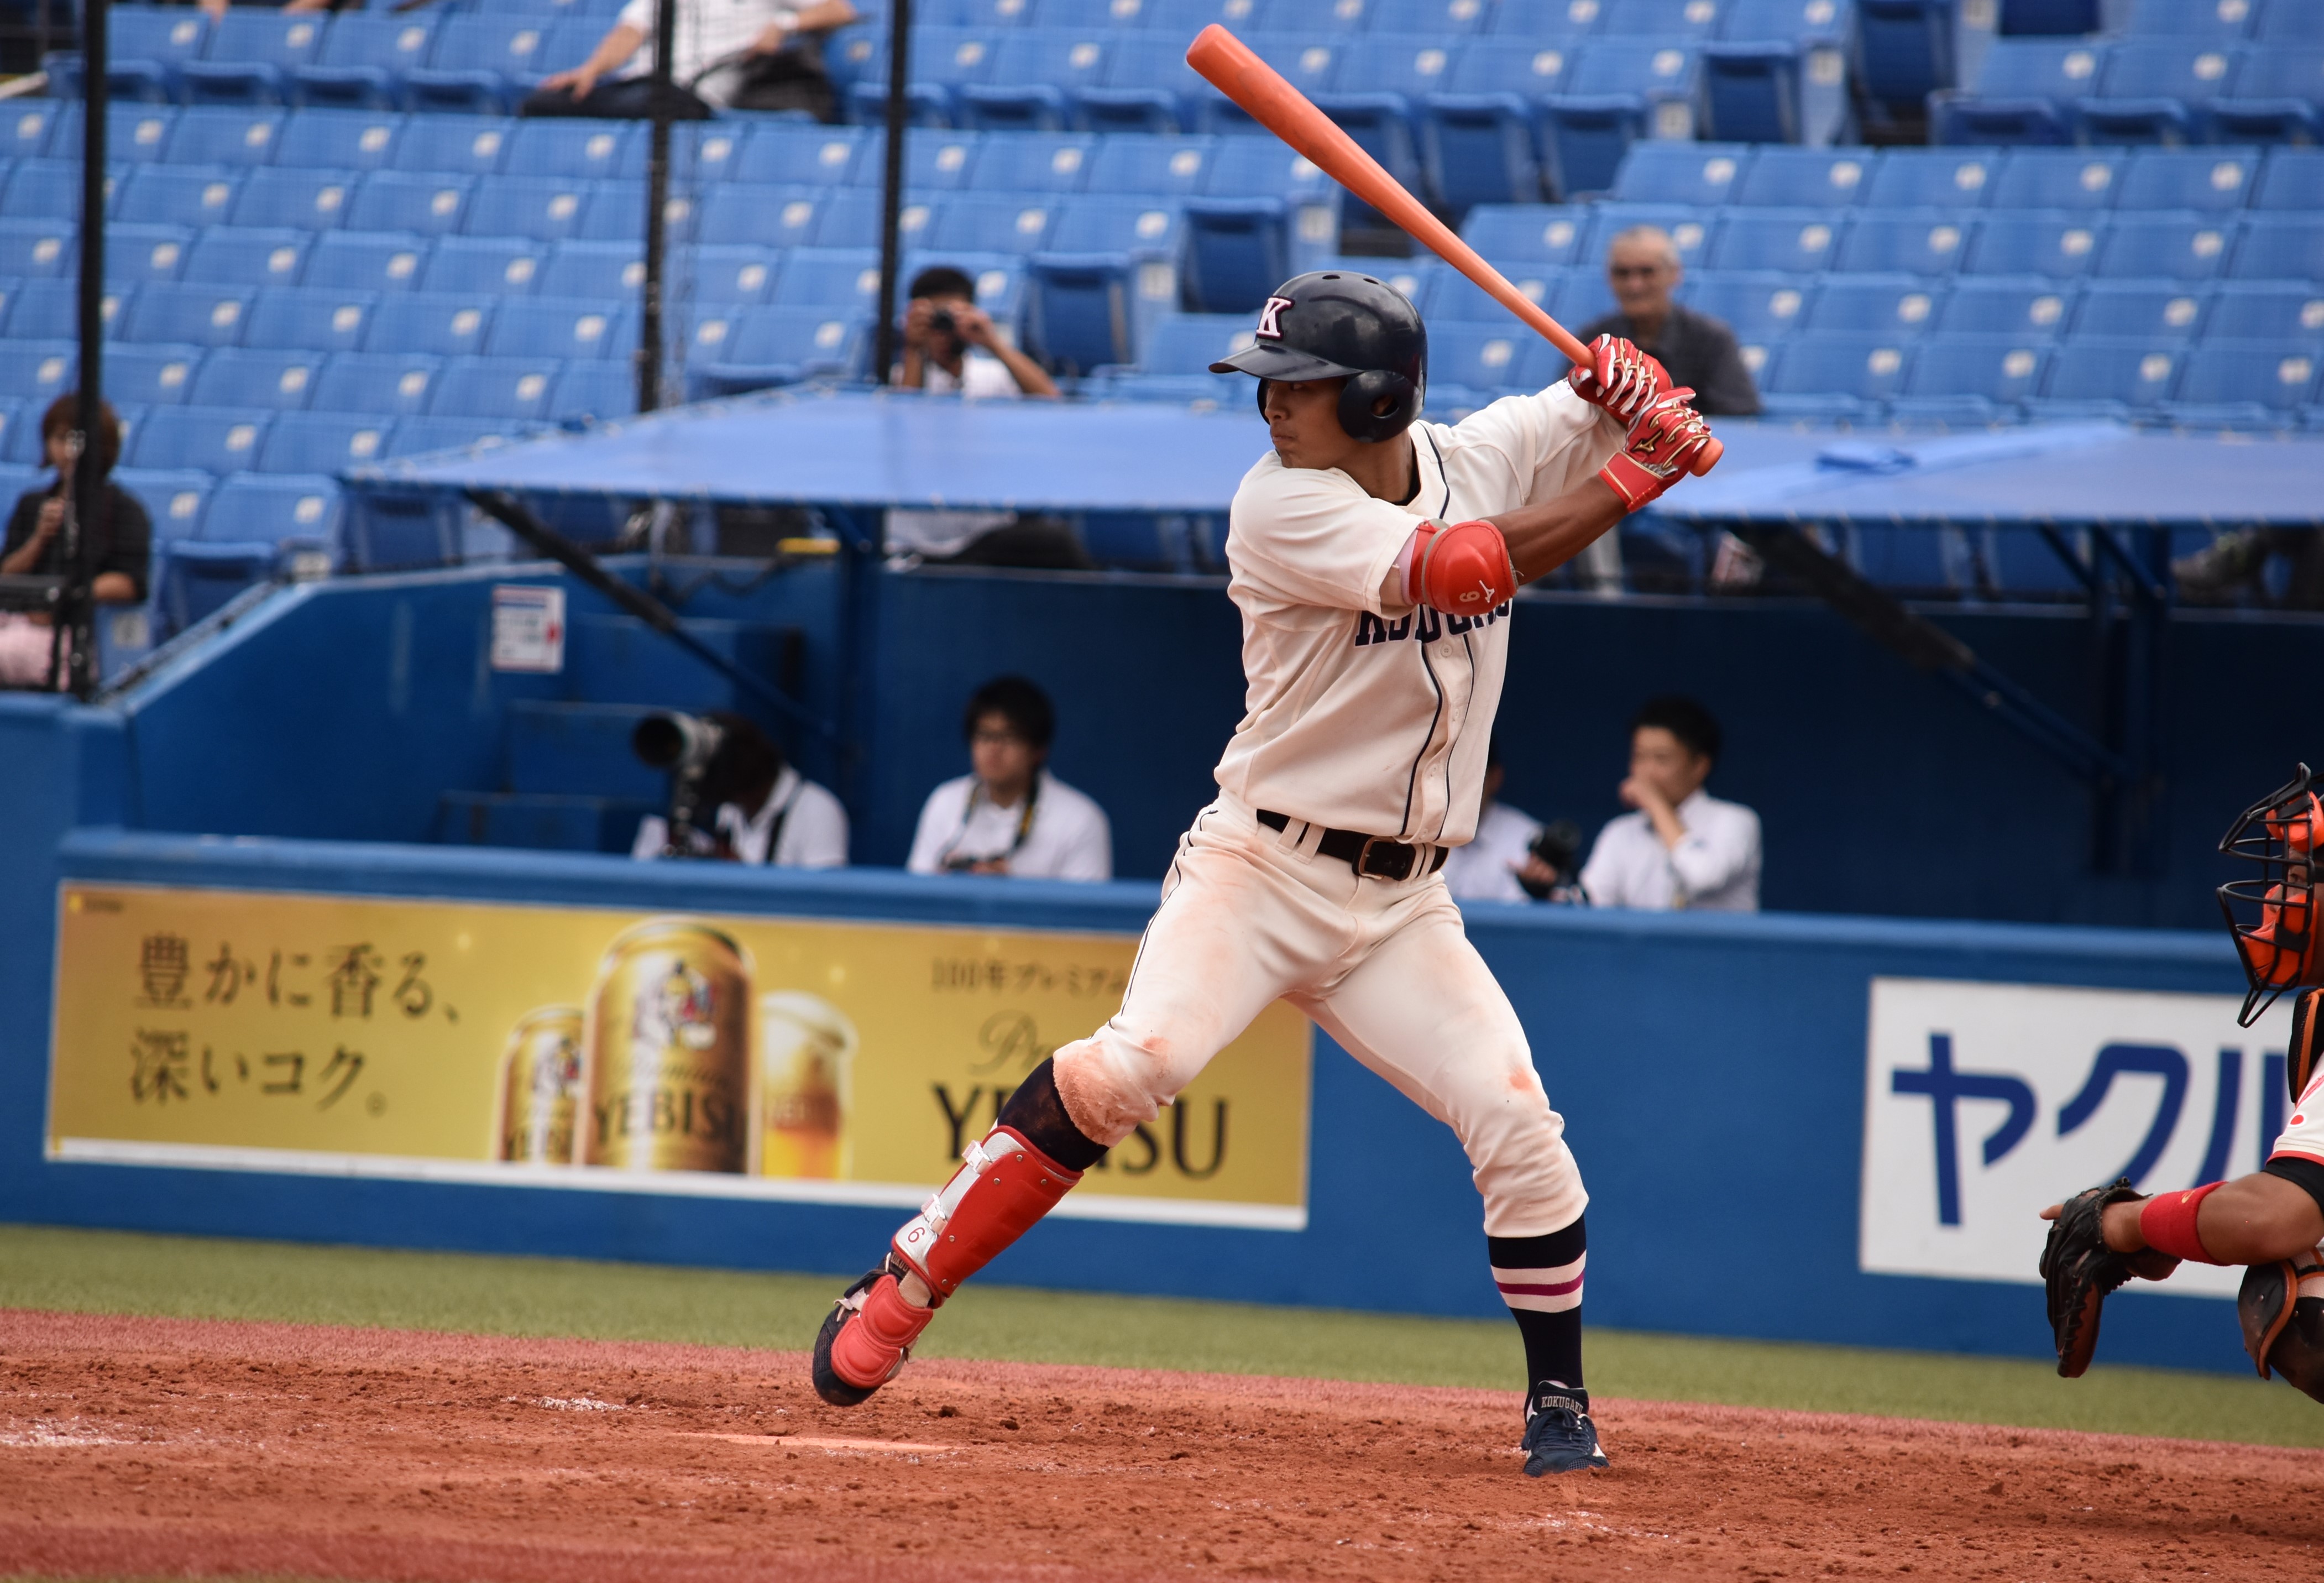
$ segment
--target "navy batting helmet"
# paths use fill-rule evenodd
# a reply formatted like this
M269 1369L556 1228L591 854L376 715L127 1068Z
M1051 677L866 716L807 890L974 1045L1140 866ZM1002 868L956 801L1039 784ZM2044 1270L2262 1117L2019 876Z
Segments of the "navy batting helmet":
M1279 286L1261 309L1253 345L1211 366L1213 373L1247 372L1259 378L1259 405L1264 412L1264 382L1346 378L1339 404L1340 424L1351 438L1370 443L1388 440L1406 430L1421 410L1426 372L1426 335L1416 308L1396 289L1373 277L1338 270L1304 273Z

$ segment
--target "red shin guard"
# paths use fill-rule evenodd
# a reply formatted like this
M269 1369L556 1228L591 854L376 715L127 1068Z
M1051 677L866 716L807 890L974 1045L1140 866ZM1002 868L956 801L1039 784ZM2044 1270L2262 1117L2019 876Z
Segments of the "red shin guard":
M2150 1247L2181 1260L2215 1264L2223 1263L2205 1251L2197 1229L2198 1214L2203 1199L2225 1183L2215 1181L2194 1189L2161 1194L2149 1199L2139 1212L2140 1232Z
M893 1238L894 1254L927 1284L939 1302L1032 1227L1079 1181L1083 1173L1061 1167L1011 1127L999 1126L964 1152L962 1170Z

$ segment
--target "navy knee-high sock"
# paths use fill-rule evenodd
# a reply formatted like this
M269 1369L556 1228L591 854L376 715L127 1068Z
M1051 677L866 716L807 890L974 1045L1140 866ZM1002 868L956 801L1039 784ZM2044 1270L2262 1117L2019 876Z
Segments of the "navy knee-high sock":
M998 1121L1013 1128L1056 1163L1071 1171L1086 1171L1105 1155L1108 1147L1088 1138L1070 1118L1055 1082L1053 1060L1045 1058L1002 1106Z
M1587 1405L1582 1364L1581 1318L1586 1245L1584 1221L1579 1217L1566 1228L1535 1237L1488 1237L1492 1275L1522 1334L1526 1357L1528 1412L1546 1395L1568 1395Z

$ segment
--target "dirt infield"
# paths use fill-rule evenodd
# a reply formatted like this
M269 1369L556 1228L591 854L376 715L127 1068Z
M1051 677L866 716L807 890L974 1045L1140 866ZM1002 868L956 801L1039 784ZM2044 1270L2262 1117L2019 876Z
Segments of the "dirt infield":
M920 1364L864 1409L836 1412L814 1400L799 1354L0 1311L0 1574L217 1576L255 1573L436 1583L641 1583L1130 1578L1213 1574L1286 1578L1746 1578L1895 1575L2118 1579L2171 1574L2238 1578L2324 1576L2324 1453L1631 1402L1600 1403L1611 1473L1538 1482L1520 1477L1513 1394L1013 1365Z

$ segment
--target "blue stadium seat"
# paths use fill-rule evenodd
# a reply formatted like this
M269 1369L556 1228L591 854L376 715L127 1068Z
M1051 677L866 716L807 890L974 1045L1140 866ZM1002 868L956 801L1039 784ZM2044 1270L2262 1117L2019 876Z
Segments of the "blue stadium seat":
M1271 0L1114 0L1106 7L1121 26L1173 32L1189 40L1204 26L1215 22L1240 32L1268 25Z
M258 292L255 287L155 282L139 289L120 334L131 341L187 344L211 347L239 345ZM21 302L9 322L12 337L27 334Z
M328 357L316 384L309 405L314 411L413 415L427 412L439 372L448 366L445 358L415 350L398 349L393 351L338 353ZM389 315L405 307L410 299L401 299L383 308L373 329L374 343Z
M428 68L407 70L404 77L407 103L413 109L488 114L511 108L542 76L578 62L586 53L586 44L574 51L549 46L554 24L545 19L518 15L471 14L449 16L435 38Z
M2303 214L2268 213L2247 220L2228 273L2236 280L2324 280L2324 214Z
M2190 35L2223 42L2248 37L2262 8L2252 0L2133 0L2120 31L2133 37ZM2095 27L2075 30L2088 32Z
M1985 99L1938 93L1929 99L1929 142L1940 145L1983 145L2020 148L2067 145L2076 142L2075 125L2065 109L2052 100L2024 98Z
M17 278L58 277L75 266L78 255L73 226L67 222L8 218L0 219L0 276ZM113 248L108 245L107 263L112 264Z
M747 139L748 125L737 119L721 122L677 124L672 129L672 179L674 182L706 182L731 179L739 169ZM788 122L770 120L763 124L770 126L791 125Z
M2208 280L2224 273L2236 236L2234 220L2219 217L2181 213L2124 213L2116 216L2100 254L2096 273L2102 279L2134 279L2167 276L2181 280Z
M241 180L241 172L231 168L154 165L132 169L111 210L117 219L129 223L179 225L198 227L221 223L228 217Z
M1862 203L1868 208L1981 208L1987 201L2005 156L2000 149L1918 149L1905 148L1888 149L1876 163Z
M2041 274L2057 278L2079 277L2090 272L2106 233L2107 216L2054 211L1988 214L1975 229L1962 267L1969 273L1985 274Z
M1711 245L1708 262L1713 268L1744 270L1784 270L1805 273L1820 273L1832 265L1847 223L1846 217L1818 209L1773 210L1740 210L1727 217Z
M65 102L56 99L20 99L0 110L0 159L40 158L48 151L53 132L64 118ZM54 157L68 158L74 150L59 147ZM78 120L74 116L73 138L78 138Z
M757 243L767 245L796 245L807 237L800 232L809 232L816 247L879 245L882 195L875 189L845 189L825 193L818 201L812 196L784 201L779 194L749 195L764 213L756 227L738 227L727 219L735 195L731 191L714 192L706 207L701 239L716 243ZM936 212L935 206L914 196L901 208L899 232L906 245L916 245L928 235Z
M1361 147L1410 190L1421 187L1421 160L1415 127L1416 112L1428 95L1449 88L1447 69L1455 57L1442 39L1430 35L1383 35L1351 41L1342 56L1333 87L1314 101ZM1503 181L1491 195L1501 197L1509 190ZM1360 223L1373 225L1368 207Z
M2311 144L2324 139L2324 49L2276 46L2255 47L2236 74L2232 93L2211 99L2203 107L2210 141L2217 143L2286 143Z
M37 278L19 281L0 281L0 318L4 318L9 340L76 338L78 333L79 293L77 279ZM124 336L124 308L133 310L147 291L180 289L164 282L152 286L118 288L105 292L99 301L107 338L204 341L198 337L154 334L147 337Z
M1365 20L1370 31L1379 33L1426 34L1450 38L1482 32L1491 18L1495 8L1485 0L1370 0Z
M2043 382L2043 395L2046 400L2068 402L2117 402L2131 409L2150 407L2171 398L2185 353L2143 340L2076 338L2059 348Z
M689 372L690 388L697 393L723 393L792 383L818 375L846 375L855 372L862 363L870 323L862 317L809 308L764 307L747 311L717 360L696 365Z
M1714 207L1732 201L1757 201L1740 198L1757 151L1745 144L1646 142L1632 146L1618 172L1611 196L1625 202L1662 203ZM1769 154L1786 154L1799 151L1770 150Z
M160 81L165 88L174 86L175 70L200 58L208 40L211 25L207 17L179 7L124 5L112 8L108 23L108 55L115 67L135 63L158 69Z
M105 273L107 282L130 283L200 278L184 273L196 234L182 227L115 225L108 228L105 257ZM77 263L77 252L68 241L68 266ZM231 280L259 277L244 275L227 277Z
M736 156L733 180L755 185L785 184L816 187L845 184L869 135L861 128L770 122L753 127ZM870 178L876 182L879 173L876 162L871 169Z
M916 26L910 64L912 78L907 88L906 122L912 126L942 129L954 125L954 88L964 83L983 80L991 67L994 41L992 34L980 30ZM890 78L884 37L875 42L844 97L850 119L876 125L884 122Z
M170 409L165 418L152 413L140 425L134 442L124 449L124 464L140 468L198 468L218 475L253 467L273 414L266 411L184 407Z
M1132 365L1137 361L1136 330L1139 319L1136 273L1125 258L1111 255L1041 254L1028 260L1030 282L1024 318L1023 346L1052 371L1070 377L1084 377L1101 367Z
M1897 403L1898 415L1910 415L1914 399L1969 396L1990 403L1997 409L2013 408L2035 395L2052 353L2046 343L1994 336L1946 336L1934 338L1916 350L1904 389L1905 400Z
M706 198L697 237L702 243L725 245L746 245L779 248L806 245L825 206L822 193L814 189L752 187L738 181L714 189ZM876 221L866 209L859 217L850 216L856 229L876 236Z
M1826 276L1818 288L1805 319L1805 328L1812 333L1871 334L1891 343L1915 338L1933 328L1945 294L1944 285L1908 274L1840 275Z
M1253 344L1252 322L1247 314L1180 314L1164 317L1152 327L1141 352L1141 366L1147 374L1167 375L1207 375L1209 365ZM1231 389L1240 389L1246 382L1239 375Z
M304 412L275 414L262 440L257 466L261 472L334 475L343 469L381 460L395 421L370 414Z
M970 185L979 154L987 141L985 133L971 130L927 129L908 136L905 167L906 189L912 195L958 190ZM884 180L885 133L873 129L865 134L852 168L852 185L878 190ZM835 182L835 178L804 175L798 180L820 183Z
M770 301L769 292L787 266L783 255L770 248L702 245L687 248L677 255L672 269L690 284L694 300L706 306L730 306Z
M305 409L327 355L318 351L299 349L218 348L207 356L193 383L189 400L196 405L258 408L277 411Z
M1777 147L1761 150L1739 182L1733 200L1744 205L1801 208L1846 207L1856 204L1868 190L1868 179L1877 179L1879 155L1865 149L1803 149Z
M2046 340L2062 333L2075 302L2074 287L2039 277L1970 277L1955 281L1939 310L1937 328L1948 335L2005 336L2022 343Z
M2274 340L2243 341L2211 338L2195 349L2186 364L2175 393L2175 401L2184 406L2255 404L2281 417L2293 414L2314 397L2320 361L2315 347L2289 347Z
M593 183L581 179L537 179L502 177L481 179L469 200L463 226L466 234L475 236L529 238L540 242L554 242L579 236Z
M552 384L564 367L558 360L472 357L449 360L437 379L430 416L441 417L489 418L513 423L536 421L544 415Z
M113 400L141 404L182 405L187 402L189 392L204 356L205 347L189 345L113 343L106 348L103 371L106 390Z
M1347 35L1363 32L1370 22L1371 0L1271 0L1262 22L1266 29L1276 32Z
M399 171L377 171L365 175L357 190L347 220L348 228L368 231L400 231L429 236L445 236L459 231L464 210L475 187L475 179L462 176L416 173Z
M200 536L205 540L226 539L271 543L286 551L297 546L327 551L338 536L342 506L340 486L328 476L244 472L224 478L210 499Z
M392 292L415 290L434 245L429 238L409 233L326 232L318 235L302 282L306 286L344 291Z
M317 59L322 45L327 19L310 14L249 7L229 12L213 26L203 60L179 65L183 95L189 104L281 105L286 101L290 71Z
M1601 6L1595 36L1684 42L1695 45L1719 36L1723 8L1721 0L1619 0L1618 4Z
M281 109L263 107L195 107L180 111L167 136L166 162L171 164L256 166L273 163L288 120Z
M1821 55L1791 40L1707 43L1699 51L1701 79L1700 134L1724 140L1782 143L1824 142L1837 119L1832 109L1817 106L1816 97L1838 106L1836 92L1816 95L1811 74L1819 58L1839 64L1838 54L1827 51Z
M785 259L770 301L788 307L836 310L869 315L873 312L878 292L879 255L876 250L858 248L838 249L802 248ZM899 282L899 291L908 282Z
M467 448L484 440L521 431L532 426L532 420L466 416L430 416L394 420L383 454L393 459Z
M589 241L622 243L641 248L645 231L646 184L641 181L608 181L588 183L589 198L583 208L579 238ZM689 194L674 190L666 198L663 213L666 238L673 244L691 239L697 227L695 199Z
M2296 0L2273 0L2261 10L2254 34L2262 42L2278 44L2324 43L2324 14Z
M541 296L597 299L607 301L634 300L641 292L646 269L639 248L625 243L568 241L558 245L535 282ZM691 284L692 275L679 275L676 268L670 270L674 284L664 289L673 298L682 294L683 284Z
M80 212L81 171L78 165L63 160L21 161L5 176L5 188L0 190L0 215L10 218L76 220ZM119 190L119 177L108 179L107 208Z
M362 347L375 353L410 352L441 357L480 355L497 307L492 294L481 292L454 294L423 292L385 298L372 316ZM517 298L505 306L512 308L524 300Z
M14 440L27 427L37 428L40 414L36 412L26 418L24 405L19 399L0 399L0 461L8 457ZM0 484L0 496L14 500L22 491L18 485L30 485L30 477L13 477ZM18 465L12 462L5 464L14 470Z
M1438 324L1431 337L1430 370L1432 377L1453 384L1488 391L1517 387L1536 388L1546 381L1540 375L1553 363L1565 366L1547 344L1521 326L1505 319L1502 324L1454 322Z
M190 245L179 277L189 282L218 284L290 285L298 283L306 252L311 239L309 234L283 228L217 226L199 233Z
M394 152L393 169L423 175L483 176L500 173L516 123L500 116L433 114L410 116Z
M121 467L113 474L113 481L145 506L157 541L177 541L190 538L199 533L205 509L216 482L208 472L191 469L148 470Z
M982 190L1031 193L1076 193L1084 190L1097 150L1098 139L1086 134L1054 133L1028 133L993 135L983 139L975 157L973 181Z
M1857 272L1903 272L1925 276L1947 276L1961 266L1975 218L1946 210L1897 210L1861 213L1851 221L1837 255L1837 268Z
M1360 258L1344 261L1343 267L1385 280L1420 307L1427 321L1446 320L1506 324L1509 310L1463 276L1447 267L1427 265L1416 270L1397 260ZM1545 307L1562 286L1566 273L1563 268L1536 266L1531 268L1513 267L1503 272L1516 287L1531 301Z
M417 284L422 292L475 296L530 294L552 252L550 245L524 238L482 237L447 237L436 244Z
M965 126L988 130L1057 131L1068 126L1073 96L1078 90L1102 88L1107 77L1110 46L1102 31L1033 31L1000 39L987 82L961 85L954 92L955 117Z
M2113 208L2128 156L2125 153L2092 149L2066 151L2015 151L2007 157L1992 189L1991 207L1997 209L2082 210Z
M2185 104L2199 103L2227 91L2244 53L2230 41L2186 37L2132 39L2112 46L2097 86L2097 97L2110 100L2168 99Z
M1088 195L1056 207L1048 245L1057 252L1176 255L1181 236L1181 206L1132 195ZM954 243L941 226L932 246L969 245L964 242ZM1009 248L985 247L974 251L1006 252ZM1209 200L1196 199L1194 206L1204 208ZM951 224L952 208L947 210L946 224Z
M2251 195L2261 164L2258 151L2221 148L2214 150L2151 151L2134 155L2122 180L2117 207L2125 211L2162 209L2218 213L2241 210Z
M252 171L243 182L231 216L235 224L246 227L286 227L318 230L337 228L345 221L360 172L318 169L263 168Z
M1705 272L1687 277L1679 296L1686 307L1726 322L1741 343L1763 344L1796 332L1807 322L1805 310L1812 301L1815 284L1779 272L1720 273Z
M957 195L943 202L924 245L938 250L1032 253L1046 245L1063 206L1037 195ZM833 245L836 239L825 231L818 231L819 245ZM1109 201L1092 198L1085 202L1093 206Z
M1840 416L1885 401L1901 392L1914 355L1912 344L1896 338L1860 335L1803 335L1785 341L1781 356L1760 383L1769 412L1781 415L1787 412L1807 415L1810 403L1823 403L1831 415Z
M503 160L503 173L512 176L558 179L642 179L650 139L644 125L615 121L548 118L519 121Z
M2205 329L2206 337L2255 341L2271 341L2276 344L2324 342L2324 282L2230 282L2218 288Z
M1606 202L1593 206L1589 211L1592 222L1575 261L1592 266L1587 273L1602 277L1601 266L1614 238L1635 227L1648 226L1658 227L1670 236L1683 266L1730 267L1714 264L1711 257L1712 236L1721 222L1716 218L1720 211L1702 211L1684 206Z
M532 359L556 357L570 360L602 357L629 358L636 349L638 336L637 310L625 305L564 299L535 298L507 301L495 311L484 349L486 356Z
M248 314L241 345L249 348L332 352L359 348L382 296L370 291L310 285L299 288L272 288L261 291Z
M285 130L274 162L277 168L339 171L366 171L392 166L405 118L393 111L316 108L297 111Z
M1274 288L1292 273L1289 217L1281 199L1204 198L1188 200L1184 208L1187 242L1182 267L1185 302L1203 312L1254 312Z
M1508 40L1478 42L1458 51L1437 93L1470 99L1493 98L1530 120L1536 99L1561 90L1579 54L1578 45L1568 40Z
M2006 39L1996 40L1987 52L1973 88L1978 97L1992 99L2025 98L2066 102L2096 92L2107 58L2107 47L2081 39Z
M2098 280L2083 289L2071 329L2077 338L2138 339L2161 346L2184 344L2203 332L2205 311L2210 294L2208 288L2174 280Z
M1202 191L1218 145L1215 140L1204 137L1165 136L1134 133L1114 133L1099 141L1086 173L1085 190L1092 192L1120 192L1188 197Z
M423 12L389 15L341 13L335 19L313 62L292 67L289 73L289 94L293 102L307 106L336 106L372 111L391 110L400 103L402 76L423 67L432 48L440 17Z
M1850 76L1868 100L1919 107L1932 91L1956 87L1955 0L1856 0L1856 38L1850 60Z
M78 366L78 342L60 338L43 341L11 341L6 357L0 357L0 397L21 399L29 406L42 406L72 386Z

